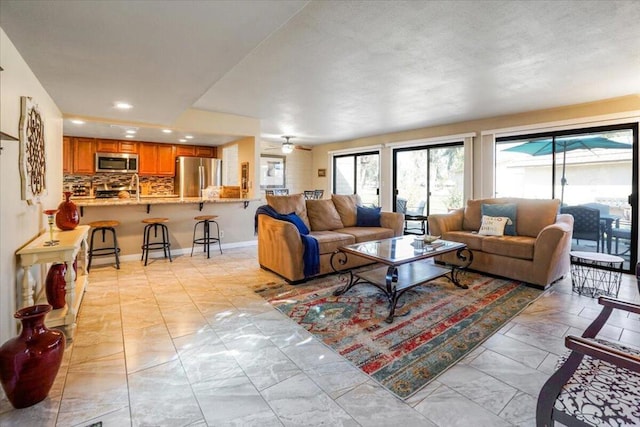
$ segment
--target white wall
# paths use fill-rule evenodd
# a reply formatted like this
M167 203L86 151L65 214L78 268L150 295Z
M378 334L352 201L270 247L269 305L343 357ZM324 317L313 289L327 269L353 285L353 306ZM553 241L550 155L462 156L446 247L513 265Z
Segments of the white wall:
M25 201L21 200L20 179L18 164L19 142L2 142L3 149L0 158L0 343L5 341L17 333L17 322L12 318L16 308L16 300L19 270L15 253L19 248L43 231L46 223L42 210L55 208L62 200L62 114L2 29L0 27L0 65L4 71L0 72L0 128L4 132L17 137L19 133L19 124L21 111L20 96L30 96L37 105L44 119L45 135L46 176L45 181L48 194L41 199L41 203L30 206ZM33 272L40 281L42 269L36 268Z

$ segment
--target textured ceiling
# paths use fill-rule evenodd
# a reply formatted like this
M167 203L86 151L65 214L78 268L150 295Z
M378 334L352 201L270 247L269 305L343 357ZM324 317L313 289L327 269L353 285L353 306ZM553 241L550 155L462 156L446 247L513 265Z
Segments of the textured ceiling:
M188 107L260 118L264 139L278 142L283 134L295 135L297 143L312 144L552 107L640 93L640 1L407 1L351 1L179 1L30 2L4 0L0 2L0 24L64 114L169 125ZM116 100L130 101L136 108L123 113L111 107Z

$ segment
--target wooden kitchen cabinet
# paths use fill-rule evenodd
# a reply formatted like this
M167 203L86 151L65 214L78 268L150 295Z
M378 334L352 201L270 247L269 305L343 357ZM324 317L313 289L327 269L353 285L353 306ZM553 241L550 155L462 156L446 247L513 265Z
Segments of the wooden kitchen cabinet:
M195 156L200 157L207 157L211 158L216 157L216 148L214 147L202 146L195 146Z
M70 137L63 137L63 158L62 156L63 164L63 173L68 174L73 173L73 152L72 141Z
M91 138L73 138L73 172L79 174L94 174L95 172L94 160L95 156L95 140Z
M195 146L191 145L176 145L175 148L176 152L175 153L176 156L195 156Z
M142 142L138 144L139 158L139 175L145 175L168 176L173 176L175 169L175 163L174 146L169 144L164 144L146 143Z
M118 140L102 139L97 139L96 142L96 152L101 153L118 153Z
M169 176L173 176L175 173L175 151L173 145L165 144L158 144L158 152L157 171L157 175Z
M97 139L96 142L96 152L103 153L123 153L136 154L138 151L138 146L137 142L131 141L127 141L107 139Z
M137 154L138 152L138 143L134 141L118 141L118 152L120 153Z

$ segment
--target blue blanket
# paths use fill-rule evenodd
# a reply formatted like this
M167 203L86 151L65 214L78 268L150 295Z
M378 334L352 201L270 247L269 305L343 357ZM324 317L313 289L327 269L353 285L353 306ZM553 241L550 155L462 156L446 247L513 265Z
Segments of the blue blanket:
M320 269L319 252L319 245L316 239L309 235L309 230L302 220L294 213L286 214L280 214L269 205L262 205L257 208L254 220L254 229L256 234L258 231L258 215L264 214L276 219L289 222L295 225L300 233L304 248L303 256L304 270L304 275L306 279L319 273Z

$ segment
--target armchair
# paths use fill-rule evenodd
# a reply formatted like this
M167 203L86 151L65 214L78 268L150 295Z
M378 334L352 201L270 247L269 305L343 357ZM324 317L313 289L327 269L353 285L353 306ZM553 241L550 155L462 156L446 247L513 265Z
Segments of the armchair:
M626 426L638 425L640 421L640 349L596 337L614 309L640 314L640 305L602 296L597 300L603 307L598 317L590 324L581 337L569 336L565 337L565 346L572 351L560 359L558 369L543 386L538 397L536 419L538 427L553 426L556 420L564 425L573 426L607 425Z

